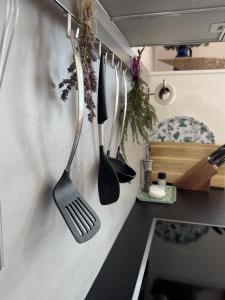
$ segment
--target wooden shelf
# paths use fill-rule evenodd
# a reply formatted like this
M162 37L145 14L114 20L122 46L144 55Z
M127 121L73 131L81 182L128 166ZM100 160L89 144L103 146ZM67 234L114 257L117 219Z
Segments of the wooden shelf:
M200 70L219 69L225 69L225 59L223 58L197 57L182 57L184 58L164 59L159 59L159 61L163 62L180 70Z

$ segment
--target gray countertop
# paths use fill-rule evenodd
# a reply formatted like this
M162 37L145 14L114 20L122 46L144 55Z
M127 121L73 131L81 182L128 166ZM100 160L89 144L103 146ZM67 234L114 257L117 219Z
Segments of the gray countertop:
M225 225L225 194L224 190L214 189L209 192L178 191L177 196L177 202L172 205L154 204L136 201L107 258L85 300L131 300L143 255L153 218L164 218L174 220L178 220L218 225Z

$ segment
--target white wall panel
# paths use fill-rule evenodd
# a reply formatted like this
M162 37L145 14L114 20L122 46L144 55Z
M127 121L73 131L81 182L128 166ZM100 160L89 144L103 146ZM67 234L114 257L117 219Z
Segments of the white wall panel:
M150 83L151 91L154 92L157 85L166 79L168 83L175 86L176 90L176 99L172 104L164 106L157 103L152 96L151 100L156 109L159 121L175 116L192 116L208 125L215 135L217 144L225 144L225 134L224 130L225 126L225 112L224 108L225 100L225 88L224 84L225 80L225 71L210 70L212 71L197 71L189 72L191 71L181 72L159 72L158 74L153 72L150 78Z
M85 244L78 244L73 238L57 208L52 199L52 191L53 187L60 177L66 164L72 144L74 133L75 114L73 102L64 103L59 100L60 95L58 87L58 83L67 75L66 70L71 60L72 54L70 42L66 37L66 20L61 11L51 0L36 1L20 0L20 17L10 55L0 96L0 196L2 204L3 232L5 256L5 267L0 273L0 299L9 300L80 300L84 299L122 226L134 202L136 193L139 183L139 174L131 185L125 184L121 186L121 196L118 202L109 206L101 206L98 198L97 183L98 153L98 141L96 120L92 126L85 115L84 125L79 145L72 168L72 178L77 188L98 214L102 223L100 230L96 236ZM109 121L106 128L107 140L112 119L114 97L115 95L114 70L108 65L107 70L107 85ZM138 171L140 159L143 155L142 148L132 144L132 151L127 152L130 164ZM1 20L4 11L0 9ZM95 71L99 71L97 62Z

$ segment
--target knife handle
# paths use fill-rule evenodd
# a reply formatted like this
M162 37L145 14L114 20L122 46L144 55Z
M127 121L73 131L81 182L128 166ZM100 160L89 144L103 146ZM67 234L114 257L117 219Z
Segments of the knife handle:
M97 110L97 114L98 124L103 124L107 119L108 118L107 113L106 101L105 86L105 55L103 54L101 54L99 71L99 75L98 92L98 97Z
M209 191L210 187L210 183L211 177L217 174L217 167L213 165L208 162L208 158L205 158L202 160L193 167L190 169L183 175L176 180L174 184L177 188L181 189L190 190L205 191Z
M220 146L217 150L210 154L209 158L208 159L210 163L215 165L216 164L220 162L220 159L221 161L224 157L225 159L225 145L221 145L223 146Z

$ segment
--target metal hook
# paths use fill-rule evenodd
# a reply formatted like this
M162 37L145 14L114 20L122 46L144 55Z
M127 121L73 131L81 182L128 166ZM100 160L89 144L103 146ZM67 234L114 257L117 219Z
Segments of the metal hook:
M104 63L106 64L107 63L108 53L109 52L105 52L104 57Z
M72 24L72 18L71 14L68 13L67 16L67 35L70 39L71 34Z
M71 38L72 24L72 17L70 13L68 13L67 16L67 35L70 39ZM77 27L75 35L75 38L78 39L80 31L80 29L81 28Z
M112 57L111 64L114 69L115 66L115 56L113 52L112 53Z
M76 34L75 33L75 38L78 39L80 31L80 29L81 28L77 27Z
M121 59L120 62L120 71L123 71L123 63Z
M102 50L102 45L101 41L99 41L98 54L100 59Z

